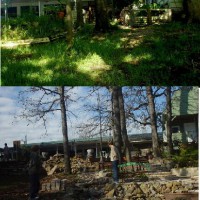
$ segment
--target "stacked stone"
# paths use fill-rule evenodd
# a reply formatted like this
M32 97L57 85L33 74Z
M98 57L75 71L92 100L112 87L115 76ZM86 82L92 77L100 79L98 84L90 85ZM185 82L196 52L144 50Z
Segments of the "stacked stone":
M75 156L76 157L71 158L71 163L72 173L75 174L83 172L93 172L97 170L98 168L98 163L96 162L91 162L85 159Z
M54 174L52 173L63 172L64 170L64 158L63 154L55 154L54 156L50 157L50 159L44 162L43 161L43 166L47 173L49 175Z
M57 179L52 179L51 182L45 183L42 184L42 191L65 191L66 189L67 184L67 180L65 179L59 180L61 179L55 178Z
M96 171L98 168L98 163L96 162L92 163L88 161L87 160L77 156L71 158L71 165L72 173L75 174L87 171ZM48 160L43 163L43 166L46 171L48 175L50 175L61 172L64 172L64 155L62 154L57 154L53 156Z
M129 183L119 184L112 192L108 192L106 195L107 198L111 198L116 197L122 199L135 199L140 200L138 199L155 200L160 200L165 199L164 196L167 193L182 193L196 192L198 189L198 180L194 180L188 181L188 179L184 179L186 180L168 181L154 181L138 183L132 183L134 182Z
M193 194L198 194L198 178L180 178L176 180L166 180L170 178L167 176L165 180L157 180L142 182L132 182L115 185L114 183L110 183L110 178L105 175L103 177L101 173L83 173L77 175L75 182L77 182L71 188L73 195L75 190L83 190L87 192L91 197L97 196L101 199L112 199L114 198L126 200L132 199L139 200L166 200L166 194L188 194L186 195ZM61 179L55 178L57 179L53 179L47 183L42 183L42 191L68 191L70 186L66 179Z

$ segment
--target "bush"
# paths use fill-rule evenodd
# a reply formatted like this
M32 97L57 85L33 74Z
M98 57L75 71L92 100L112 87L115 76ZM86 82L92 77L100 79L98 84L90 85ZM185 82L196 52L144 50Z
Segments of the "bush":
M172 160L174 161L176 166L179 167L197 167L198 165L198 147L197 145L182 144L179 148L179 152L175 155L172 156Z
M55 16L46 16L48 15L38 17L38 16L33 15L29 14L23 17L11 18L6 24L3 20L2 23L2 30L1 34L2 40L15 40L26 39L43 37L47 37L57 33L62 32L65 30L65 25L63 20L58 18Z

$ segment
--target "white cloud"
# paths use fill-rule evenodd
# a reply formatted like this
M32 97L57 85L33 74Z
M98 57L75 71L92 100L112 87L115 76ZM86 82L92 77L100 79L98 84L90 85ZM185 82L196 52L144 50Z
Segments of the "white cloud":
M54 115L48 116L47 121L47 134L42 122L37 123L33 124L31 123L27 126L28 122L24 119L15 119L14 117L22 111L22 107L18 102L18 94L20 90L28 89L28 87L0 87L0 148L3 148L5 141L12 148L14 140L19 140L24 141L26 134L27 136L28 143L43 142L59 140L62 140L61 115L60 111L55 112ZM70 120L68 120L68 138L71 139L77 137L75 128L83 122L89 122L89 117L90 119L91 113L89 112L85 112L82 106L86 103L89 104L97 101L97 97L92 96L84 100L82 99L76 102L74 101L77 99L81 96L83 97L88 95L87 91L92 88L86 87L74 87L71 92L74 102L69 103L68 109L75 114L77 118L70 114ZM38 98L38 94L31 93L29 97ZM134 127L130 127L131 132L133 132L135 128Z
M17 140L21 140L21 141L25 140L25 136L27 135L27 139L28 143L41 142L56 140L62 140L61 119L61 115L60 111L55 112L53 116L48 116L47 127L47 134L42 122L34 124L29 123L27 127L28 122L24 119L16 119L13 117L20 113L22 109L18 103L17 104L18 98L18 92L22 90L27 89L27 87L1 87L0 90L0 131L0 148L3 148L5 141L11 148L13 145L13 141ZM80 109L83 104L82 102L76 103L72 102L74 103L70 103L69 110L73 112L78 115L78 119L70 115L70 120L68 120L68 128L69 136L68 134L69 139L75 136L74 132L74 128L80 123L82 111L80 113ZM72 92L77 94L73 94L74 101L80 94L84 94L87 88L85 87L75 87ZM28 97L38 98L38 94L33 94Z
M1 113L6 113L13 112L15 109L14 101L12 99L5 97L0 97L0 113L3 114Z

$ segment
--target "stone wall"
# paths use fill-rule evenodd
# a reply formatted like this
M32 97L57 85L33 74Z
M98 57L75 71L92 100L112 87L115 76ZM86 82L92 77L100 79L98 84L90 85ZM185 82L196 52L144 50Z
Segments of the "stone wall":
M192 193L196 193L197 198L198 197L197 193L198 185L198 180L194 181L193 179L192 181L186 180L178 180L174 181L154 181L139 183L129 183L121 185L119 184L116 189L113 189L113 192L109 191L106 195L106 198L111 198L116 197L122 199L132 199L159 200L164 200L165 198L165 194L172 193L178 194L182 194L187 193L187 194Z
M75 184L78 188L87 192L92 198L92 194L98 193L99 199L104 199L106 200L115 198L120 199L129 200L127 199L148 200L165 200L166 194L176 194L174 195L180 194L184 195L185 194L190 194L198 196L197 189L198 191L198 179L192 179L186 178L188 179L166 180L158 180L142 182L134 182L115 184L109 182L109 179L105 178L101 178L99 179L94 179L91 181L86 183ZM67 179L60 179L56 178L47 183L42 183L42 191L68 191L67 186ZM102 189L99 189L100 184ZM98 190L96 188L98 184ZM72 191L73 194L76 191Z
M65 191L66 189L67 181L66 179L62 179L54 178L56 179L52 179L51 182L45 183L42 184L42 191Z

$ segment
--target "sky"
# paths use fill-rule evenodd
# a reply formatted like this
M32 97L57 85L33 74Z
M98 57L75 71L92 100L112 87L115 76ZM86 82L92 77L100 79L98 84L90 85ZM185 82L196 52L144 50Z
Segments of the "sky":
M22 110L22 105L18 103L19 101L18 95L20 91L27 90L28 87L21 87L0 87L0 148L4 148L4 143L7 143L9 147L13 147L13 141L20 140L23 145L26 137L27 137L27 144L33 143L37 143L62 140L61 120L60 115L61 115L59 111L55 113L55 115L48 119L47 124L47 133L42 123L29 123L26 119L15 118L20 114ZM83 105L86 101L88 105L92 102L96 101L95 97L91 97L87 98L87 101L79 100L78 103L69 103L69 110L73 112L77 117L73 117L73 114L68 121L68 138L72 139L79 137L75 128L78 125L82 122L88 120L90 116L87 112L82 112ZM86 96L88 91L89 87L74 87L72 97L75 101L75 99L80 96ZM136 132L139 133L149 132L149 130L145 130L143 129L139 130L138 129L131 128L132 133ZM38 95L35 94L31 97L38 98Z
M4 148L4 143L7 143L9 147L13 147L13 141L18 140L23 144L27 135L27 143L44 142L59 140L62 140L61 124L60 115L60 111L56 112L55 116L50 118L47 123L47 134L44 127L42 123L33 123L35 124L29 123L24 119L16 119L15 115L16 116L22 111L22 107L18 102L18 95L19 91L23 91L27 87L0 87L0 148ZM69 138L77 137L75 133L71 127L77 125L78 121L73 119L72 116L73 124L69 123ZM79 105L73 104L69 109L76 111L81 106L79 102ZM75 89L78 94L82 93L83 88L79 87L79 88Z

